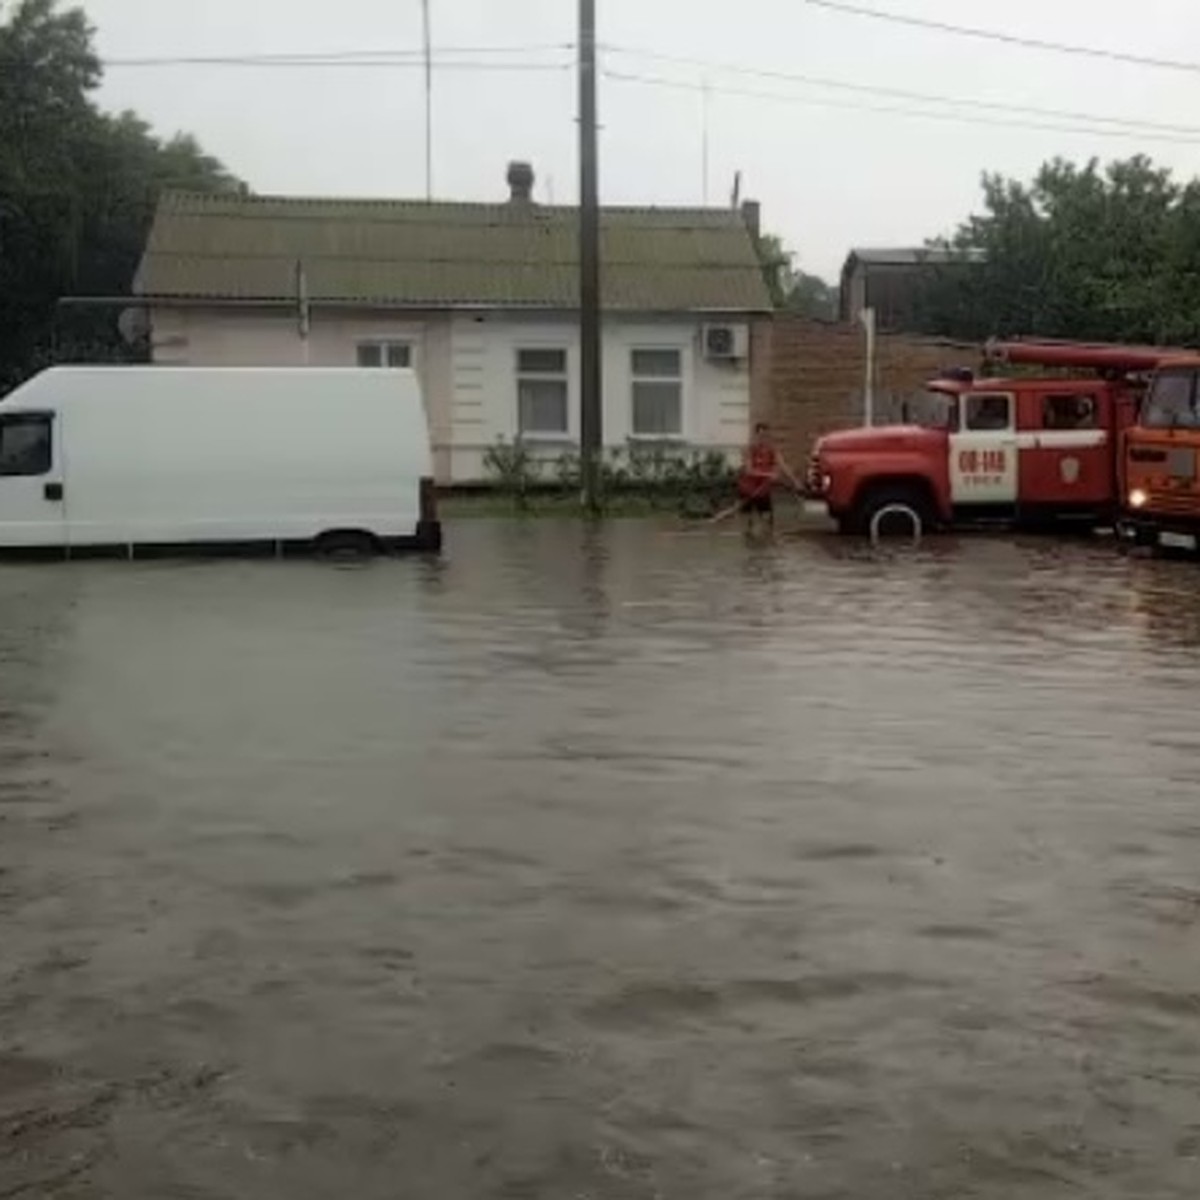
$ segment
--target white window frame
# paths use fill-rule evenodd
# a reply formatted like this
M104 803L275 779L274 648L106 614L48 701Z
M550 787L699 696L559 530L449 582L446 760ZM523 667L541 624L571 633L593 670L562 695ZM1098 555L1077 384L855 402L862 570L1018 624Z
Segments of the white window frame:
M403 336L382 336L355 339L355 365L364 370L382 370L417 369L417 346L414 338ZM406 347L408 354L408 368L392 367L387 361L391 348L400 346ZM381 353L381 364L377 367L360 366L359 359L362 350L369 347L379 349Z
M972 435L1000 434L1015 431L1018 423L1016 397L1014 393L986 390L982 389L977 391L963 393L960 420L960 432ZM1008 423L1003 427L981 429L970 426L970 419L974 406L973 401L989 399L1002 398L1008 402Z
M570 348L566 344L533 341L519 343L514 349L513 355L514 379L514 427L517 438L529 442L566 443L573 440L572 359ZM552 381L563 383L565 399L565 427L558 431L540 430L525 431L521 427L521 415L520 392L522 379ZM563 358L563 369L561 373L522 372L521 367L521 357L522 353L550 353L561 354Z
M629 372L628 404L630 440L649 443L678 443L688 441L688 403L689 389L687 347L677 343L638 343L629 346L627 363ZM679 428L671 433L640 433L635 429L636 414L634 391L638 383L677 383L679 388ZM635 356L640 353L673 353L678 356L679 368L677 376L650 375L637 375L635 367Z

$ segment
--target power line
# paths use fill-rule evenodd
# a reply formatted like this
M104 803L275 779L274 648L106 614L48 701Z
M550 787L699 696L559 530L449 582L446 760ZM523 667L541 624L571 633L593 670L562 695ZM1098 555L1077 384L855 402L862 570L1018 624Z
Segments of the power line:
M943 111L924 110L896 105L890 106L862 104L830 98L801 96L724 86L711 88L715 92L727 95L772 101L780 103L826 107L888 115L914 117L973 125L1119 138L1134 138L1180 145L1200 145L1200 138L1131 130L1000 119ZM692 92L700 91L703 85L692 82L607 70L604 76L615 82L645 85Z
M1096 47L1066 43L967 26L872 8L843 0L803 0L805 4L840 13L971 38L996 42L1023 48L1067 54L1169 70L1200 74L1200 63L1188 61L1167 59Z
M198 55L161 55L137 57L114 57L101 60L101 65L106 68L173 67L180 66L273 66L382 65L391 66L410 61L424 65L425 48L393 48L389 49ZM572 43L554 43L505 46L472 46L438 47L437 53L445 55L486 55L535 54L572 51Z
M714 61L609 44L601 48L611 54L835 90L917 102L1109 126L1115 134L1123 130L1200 136L1200 126L1182 125L1106 115L935 94ZM207 67L310 69L366 68L391 70L425 68L423 49L377 49L327 52L252 53L237 55L169 56L111 58L101 61L105 69ZM433 58L432 66L449 71L514 72L563 71L573 65L568 61L550 62L536 61L496 62L451 58ZM572 51L574 43L551 43L537 45L446 47L439 50L442 55L499 55ZM834 0L804 0L809 3L866 16L942 28L943 24L864 8ZM1200 71L1200 64L1174 64L1138 59L1145 65L1163 65ZM1040 48L1092 53L1084 48L1037 43ZM992 37L983 31L963 29L966 34ZM997 34L999 40L1012 40L1007 35ZM1014 39L1024 45L1031 39Z
M341 58L320 58L267 61L253 57L241 58L223 57L210 59L166 60L102 64L106 67L124 68L129 67L160 68L189 67L221 67L267 69L351 69L358 70L381 69L425 69L425 63L419 59L400 58L396 59L380 58L352 60ZM566 62L485 62L464 60L460 61L434 58L431 64L435 69L488 72L516 72L567 71L572 64Z
M857 83L825 77L806 75L612 45L605 45L607 53L663 63L694 67L706 72L717 71L785 82L925 103L932 103L985 110L1122 127L1132 130L1146 130L1200 136L1200 126L1180 125L1067 110L1054 109L938 94Z

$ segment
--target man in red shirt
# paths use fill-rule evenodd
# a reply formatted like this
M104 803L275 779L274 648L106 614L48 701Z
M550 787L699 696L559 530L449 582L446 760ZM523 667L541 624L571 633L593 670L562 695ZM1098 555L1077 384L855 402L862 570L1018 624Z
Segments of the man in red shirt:
M769 529L774 525L773 487L782 477L797 491L801 490L793 473L775 446L768 425L760 423L755 426L753 439L743 452L743 463L737 479L738 500L732 505L718 513L711 519L712 523L720 522L739 512L746 515L748 531L753 531L759 517L764 517Z
M755 426L753 439L743 453L743 465L737 481L739 502L736 510L746 515L748 529L753 530L759 517L764 518L769 529L774 523L773 487L782 478L795 489L800 490L794 475L773 442L768 424L760 423Z

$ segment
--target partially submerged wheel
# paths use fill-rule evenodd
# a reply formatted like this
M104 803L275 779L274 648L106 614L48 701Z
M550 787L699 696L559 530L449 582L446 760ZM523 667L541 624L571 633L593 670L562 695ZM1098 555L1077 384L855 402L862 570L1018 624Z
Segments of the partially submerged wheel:
M916 509L908 504L894 503L879 509L872 518L870 525L870 537L873 542L877 542L884 538L910 536L914 542L919 542L924 532L924 522Z
M868 489L855 505L850 524L853 532L877 542L884 539L900 538L918 542L933 525L933 512L927 497L919 488L906 485L886 485Z
M375 557L380 549L377 539L372 535L364 531L354 530L340 530L324 533L317 538L314 547L315 552L320 558L338 562L359 562Z

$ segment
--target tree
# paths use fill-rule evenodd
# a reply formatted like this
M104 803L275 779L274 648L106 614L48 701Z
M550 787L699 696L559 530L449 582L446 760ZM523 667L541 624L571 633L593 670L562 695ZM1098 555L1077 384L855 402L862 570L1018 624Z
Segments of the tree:
M58 0L22 0L8 7L0 0L0 394L45 361L55 335L58 299L67 294L128 295L157 201L165 187L223 191L240 185L190 137L181 135L162 143L135 114L107 115L92 100L102 74L92 43L92 31L81 9L61 9ZM114 314L96 311L72 322L63 353L108 357L124 353Z
M758 238L758 252L769 291L776 308L785 310L816 319L833 320L837 314L837 289L832 287L819 277L805 272L796 267L794 255L785 249L781 239L774 235L763 235Z
M945 244L958 252L958 261L934 273L923 298L923 325L928 331L961 337L1028 334L1067 338L1155 342L1195 341L1200 335L1200 183L1181 185L1143 156L1102 166L1095 159L1081 167L1058 158L1044 165L1029 185L992 174L983 178L984 212L970 217Z
M838 289L819 277L797 269L793 274L790 286L785 297L785 308L800 315L819 320L832 321L837 319L839 304Z

